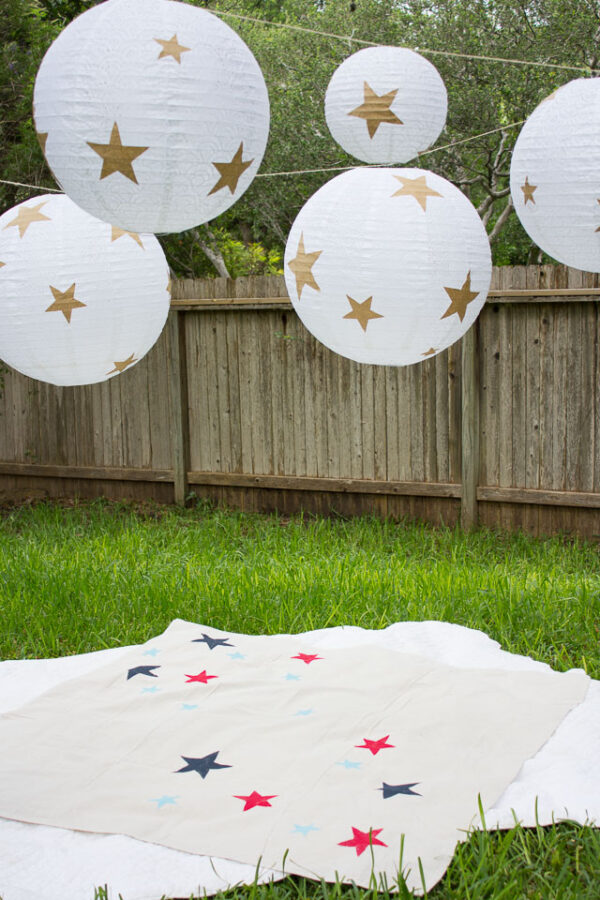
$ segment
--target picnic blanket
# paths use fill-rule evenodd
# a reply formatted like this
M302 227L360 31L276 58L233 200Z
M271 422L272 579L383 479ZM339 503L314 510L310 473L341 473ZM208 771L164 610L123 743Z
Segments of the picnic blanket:
M336 876L368 887L373 875L393 886L400 868L411 887L421 888L420 866L428 889L441 877L457 843L477 818L478 798L490 810L527 760L544 745L568 712L584 700L590 680L579 670L560 675L529 660L504 654L483 635L487 654L471 640L471 668L447 665L434 643L414 640L422 626L443 631L447 650L449 633L469 631L440 623L405 623L377 633L351 629L267 637L231 634L177 620L162 635L144 645L114 652L109 663L63 683L0 718L0 816L83 831L123 834L191 854L237 862L242 881L257 867L334 880ZM4 900L20 900L25 894L9 894L0 879ZM11 829L37 831L30 825L6 824ZM189 883L186 892L207 888Z

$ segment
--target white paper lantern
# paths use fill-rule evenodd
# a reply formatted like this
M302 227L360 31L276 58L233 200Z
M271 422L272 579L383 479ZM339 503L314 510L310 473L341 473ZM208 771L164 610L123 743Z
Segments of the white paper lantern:
M376 47L364 49L347 58L336 70L328 86L325 101L326 120L332 136L343 149L359 159L373 163L407 162L432 145L444 128L447 112L447 94L445 86L436 68L427 60L412 50L395 47Z
M524 124L513 150L510 177L511 194L517 214L524 228L537 245L556 260L573 267L600 273L600 77L570 81L542 102Z
M109 0L79 15L58 37L44 57L37 76L34 95L34 122L48 162L64 191L88 213L126 229L145 232L179 232L214 218L233 204L249 186L261 163L269 131L269 101L262 73L247 45L223 21L202 9L172 0Z
M87 384L105 380L129 368L146 354L158 338L166 320L170 302L168 266L160 244L154 235L127 232L92 217L63 195L41 195L12 208L0 217L0 359L29 377L59 385Z
M285 275L288 291L299 317L316 338L338 354L363 363L405 365L422 361L448 347L464 334L474 322L486 298L491 276L491 254L486 231L474 207L458 189L438 175L416 168L355 169L334 178L313 195L299 213L291 229L285 253Z

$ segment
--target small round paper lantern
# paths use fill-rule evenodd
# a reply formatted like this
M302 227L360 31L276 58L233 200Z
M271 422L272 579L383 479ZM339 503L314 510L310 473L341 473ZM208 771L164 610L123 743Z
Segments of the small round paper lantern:
M82 210L63 194L37 196L9 210L0 217L0 358L25 375L58 385L73 385L99 382L125 371L145 355L158 338L166 320L170 302L168 265L161 247L154 235L128 232L94 218Z
M214 15L196 7L171 0L109 0L83 13L65 28L47 52L38 71L34 94L34 120L48 163L65 192L89 214L136 232L179 232L214 218L232 205L249 186L261 163L269 131L269 103L264 79L254 56L234 31Z
M325 100L325 112L327 124L334 139L347 152L364 161L374 163L407 162L432 145L444 128L447 112L447 94L445 86L436 68L427 60L412 50L395 47L375 47L361 50L345 60L334 73L327 90Z
M448 347L464 334L474 322L486 298L491 276L491 254L486 231L474 207L458 189L438 175L416 168L354 169L332 179L309 199L292 226L285 253L285 277L289 295L302 322L317 339L338 354L365 364L406 365L422 361Z
M527 120L517 139L512 157L510 177L511 194L517 214L524 228L535 243L548 254L566 265L594 272L600 272L600 78L576 79L560 88L541 103Z

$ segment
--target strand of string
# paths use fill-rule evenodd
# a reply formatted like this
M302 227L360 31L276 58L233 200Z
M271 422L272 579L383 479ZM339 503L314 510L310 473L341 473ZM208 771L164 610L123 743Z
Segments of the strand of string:
M436 50L417 47L411 48L422 54L437 55L452 58L458 58L492 62L513 65L537 67L594 74L600 70L592 69L587 66L580 66L510 58L498 57L483 55L462 53L444 50ZM254 23L276 27L340 40L346 42L352 42L366 46L382 46L380 43L369 41L349 35L341 35L336 33L321 31L303 26L271 21L227 11L213 10L211 11L218 16L227 16Z
M340 171L346 171L357 168L377 168L388 167L388 163L356 166L341 166L274 172L258 173L255 177L262 178L321 173ZM521 120L507 125L503 125L491 130L424 151L418 155L418 159L424 156L471 142L487 136L513 128L523 124L525 120ZM0 179L0 183L15 186L28 188L39 191L63 193L60 189Z

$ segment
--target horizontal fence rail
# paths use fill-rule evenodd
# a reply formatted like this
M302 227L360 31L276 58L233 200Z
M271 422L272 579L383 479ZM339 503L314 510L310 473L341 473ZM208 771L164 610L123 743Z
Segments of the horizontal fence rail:
M282 276L175 281L168 326L151 352L133 368L105 383L74 388L53 387L9 371L0 386L0 500L18 502L28 497L101 496L184 503L191 494L248 510L409 516L471 528L480 524L538 534L575 533L592 538L600 537L600 360L598 350L600 285L598 276L559 266L495 268L491 292L474 328L448 350L409 368L360 365L330 352L307 332L292 308Z

